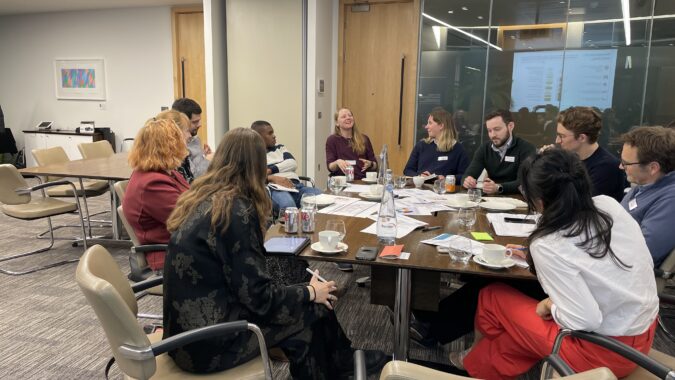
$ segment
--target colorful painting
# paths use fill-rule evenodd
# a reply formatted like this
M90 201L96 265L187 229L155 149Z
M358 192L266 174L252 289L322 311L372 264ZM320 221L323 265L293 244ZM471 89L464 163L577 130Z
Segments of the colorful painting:
M62 87L67 88L96 88L95 77L95 69L61 69L61 83Z
M104 59L57 59L54 61L56 92L57 99L88 100L106 100L106 94Z

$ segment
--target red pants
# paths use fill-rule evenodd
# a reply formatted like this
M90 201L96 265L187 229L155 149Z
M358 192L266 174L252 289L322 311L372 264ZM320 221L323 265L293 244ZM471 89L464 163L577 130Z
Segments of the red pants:
M550 354L559 328L554 320L545 321L535 313L538 301L527 296L504 284L496 283L488 286L480 291L475 326L483 335L482 339L477 343L464 360L464 366L472 377L484 379L511 379L526 372L539 361ZM577 373L599 367L608 367L618 377L626 376L636 368L635 364L614 353L592 343L571 337L565 337L559 354ZM654 337L656 321L641 335L614 338L646 354L650 350Z

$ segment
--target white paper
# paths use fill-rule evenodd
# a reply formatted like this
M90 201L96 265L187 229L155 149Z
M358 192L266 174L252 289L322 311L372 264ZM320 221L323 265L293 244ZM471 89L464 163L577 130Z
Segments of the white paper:
M401 253L398 259L404 260L408 260L409 258L411 253L409 252L401 252Z
M408 217L401 215L397 215L397 233L396 238L402 238L416 229L424 226L428 224L424 222ZM377 215L372 215L367 218L374 220L376 222L361 231L362 232L377 235Z
M319 210L318 209L318 213L325 214L333 214L335 211L340 209L346 205L354 202L358 201L358 198L347 197L337 196L333 196L335 203Z
M350 193L356 193L369 192L370 186L372 185L352 184L348 184L348 185L343 191L343 192Z
M434 238L421 241L423 243L432 245L437 246L444 246L462 250L471 253L475 255L481 255L484 243L479 242L472 239L467 238L463 236L445 233L440 235L439 235ZM465 249L470 242L470 251Z
M289 188L273 183L269 183L268 186L269 187L274 190L279 191L292 192L296 193L300 192L296 189L294 188Z
M539 215L510 214L511 213L487 213L487 220L491 223L496 234L500 236L523 237L528 237L535 228L535 224L526 224L505 222L504 219L506 217L522 219L527 219L538 220Z
M370 202L366 201L357 200L350 203L330 206L318 211L320 213L325 214L345 216L356 217L367 217L374 212L378 210L376 207L378 204L374 202Z

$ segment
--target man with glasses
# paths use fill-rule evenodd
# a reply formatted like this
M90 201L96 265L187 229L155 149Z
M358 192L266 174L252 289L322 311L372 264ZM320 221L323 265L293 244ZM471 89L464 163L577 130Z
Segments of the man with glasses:
M205 173L209 165L212 152L210 148L207 144L202 145L197 133L201 125L201 117L202 109L196 101L188 98L179 98L173 104L171 108L185 114L190 121L190 126L189 131L192 137L189 140L187 146L190 153L189 159L191 167L190 168L195 178L200 176Z
M621 155L621 167L625 172L629 181L636 185L623 199L621 203L639 224L653 258L655 267L659 266L662 262L675 247L675 240L672 236L673 227L675 223L675 175L673 171L675 164L675 130L661 127L640 127L620 136L624 144Z
M598 144L598 139L602 126L602 119L600 113L589 107L571 107L559 113L557 120L556 144L565 150L575 152L583 162L590 176L593 186L593 195L607 195L620 202L624 194L624 190L628 185L625 174L619 167L619 160ZM552 145L541 148L547 149Z

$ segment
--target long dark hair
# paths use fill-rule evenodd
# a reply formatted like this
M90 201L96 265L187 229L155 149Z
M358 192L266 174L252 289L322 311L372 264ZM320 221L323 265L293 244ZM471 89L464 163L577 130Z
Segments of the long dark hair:
M566 238L581 236L584 240L576 245L592 257L599 259L609 255L616 264L624 268L631 268L615 255L610 245L613 221L610 215L596 208L591 195L591 181L585 167L576 154L557 148L547 150L528 159L520 166L521 190L531 211L537 208L535 202L541 202L543 206L542 214L535 229L527 240L529 246L537 239L563 230ZM530 254L528 258L531 272L536 273Z

